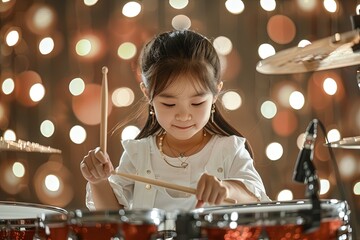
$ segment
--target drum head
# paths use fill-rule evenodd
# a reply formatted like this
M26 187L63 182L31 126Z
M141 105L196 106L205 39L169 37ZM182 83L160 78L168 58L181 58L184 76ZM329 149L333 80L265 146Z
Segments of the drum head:
M0 219L5 220L5 219L9 220L14 219L34 219L38 217L42 214L64 213L66 213L66 211L60 208L46 205L27 203L14 202L0 201Z

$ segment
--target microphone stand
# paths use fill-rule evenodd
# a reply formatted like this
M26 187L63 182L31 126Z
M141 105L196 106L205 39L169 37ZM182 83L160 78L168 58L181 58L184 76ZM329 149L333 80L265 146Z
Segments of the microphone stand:
M305 174L305 179L304 183L306 184L306 190L305 195L310 199L312 204L311 215L309 223L305 224L304 227L304 231L307 232L311 232L315 230L320 227L321 221L321 205L320 200L318 194L320 189L319 184L319 182L314 165L311 161L304 161L302 166Z

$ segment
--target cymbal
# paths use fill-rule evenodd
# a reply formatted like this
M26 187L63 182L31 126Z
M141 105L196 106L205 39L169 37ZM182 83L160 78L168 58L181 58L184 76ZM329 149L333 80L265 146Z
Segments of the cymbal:
M0 138L0 151L4 150L5 151L10 151L27 152L31 152L50 153L61 153L62 151L58 149L52 148L48 146L44 146L40 145L40 144L22 140L13 141L9 140L6 140L1 137Z
M360 39L359 32L359 28L351 31L339 34L339 33L329 37L314 42L304 47L295 47L281 51L263 60L259 61L256 67L257 71L264 74L290 74L324 70L356 65L360 63L360 52L353 51L353 49L358 48Z
M356 136L354 137L350 137L344 138L338 141L328 143L326 146L330 146L334 148L354 149L360 149L360 136Z

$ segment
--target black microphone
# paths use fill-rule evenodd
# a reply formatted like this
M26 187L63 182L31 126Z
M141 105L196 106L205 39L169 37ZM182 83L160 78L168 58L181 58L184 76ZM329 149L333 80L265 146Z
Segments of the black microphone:
M305 135L305 140L302 148L300 152L299 153L296 164L293 177L294 180L301 183L305 183L306 177L306 169L304 168L304 164L312 161L313 160L313 156L314 144L316 139L317 133L317 127L318 121L317 119L313 119L309 124L306 130Z

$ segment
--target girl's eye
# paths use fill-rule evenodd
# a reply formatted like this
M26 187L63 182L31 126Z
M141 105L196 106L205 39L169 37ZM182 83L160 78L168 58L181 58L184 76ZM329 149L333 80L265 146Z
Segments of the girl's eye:
M191 105L195 106L198 106L202 105L205 101L198 103L194 103Z
M175 104L171 104L163 103L162 104L167 107L171 107L175 106Z

